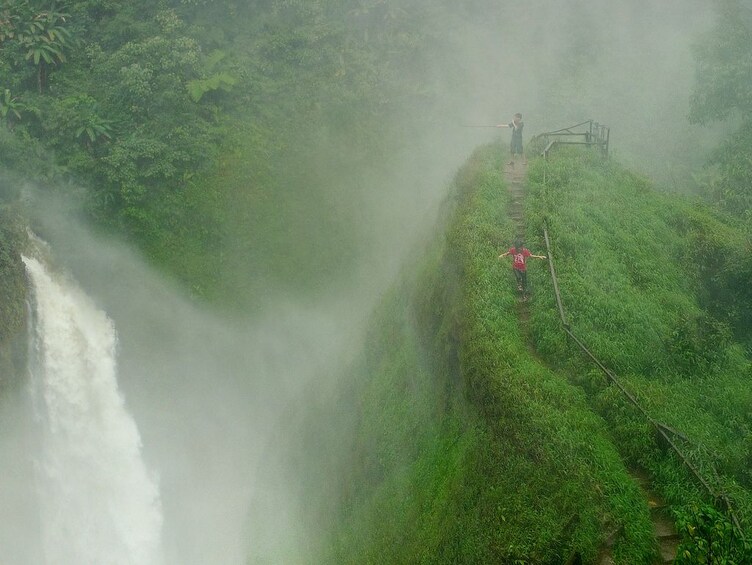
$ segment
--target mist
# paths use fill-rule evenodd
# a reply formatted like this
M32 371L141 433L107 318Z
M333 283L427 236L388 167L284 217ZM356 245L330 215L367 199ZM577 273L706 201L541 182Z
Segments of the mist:
M338 196L352 202L358 222L351 235L361 236L357 268L366 270L356 283L393 278L412 243L431 236L431 230L452 176L475 147L499 140L505 147L510 139L506 130L470 127L508 123L516 112L523 113L525 144L536 134L566 127L591 119L611 127L611 156L655 180L659 188L686 193L697 191L693 175L703 166L713 148L734 126L728 123L702 127L688 123L689 100L696 77L691 45L713 25L713 6L701 1L637 2L610 2L537 0L523 4L477 0L460 3L450 18L441 10L424 9L426 35L431 36L430 48L407 61L397 61L418 85L419 93L403 100L391 100L391 152L387 159L375 157L354 169L330 168L322 183L336 188ZM346 131L319 148L318 161L334 154L340 162L352 153Z
M723 132L722 128L704 128L688 125L689 99L696 78L690 45L711 26L714 19L712 5L701 1L637 2L595 2L584 0L561 2L538 0L519 5L505 2L466 2L464 16L453 23L424 64L431 118L420 108L408 109L407 114L425 116L430 123L419 124L403 144L412 164L423 158L433 160L420 170L451 171L473 145L496 139L509 140L503 130L465 128L461 126L506 124L516 112L524 114L526 142L535 135L592 119L610 127L614 156L665 183L675 181L674 170L697 168ZM442 163L451 164L452 169L440 167Z
M164 516L163 542L166 564L245 563L249 552L258 557L266 550L274 562L298 562L297 547L305 538L297 490L280 481L296 476L287 469L276 468L290 418L303 406L301 396L313 381L348 362L356 348L365 313L353 297L329 304L301 304L290 298L275 300L274 310L255 320L238 324L222 319L192 301L123 244L98 238L70 218L51 213L38 226L51 243L57 268L84 287L95 304L112 319L118 336L117 377L128 411L138 424L146 467L156 477ZM26 389L4 400L0 466L3 478L0 494L3 527L0 531L14 563L40 563L40 525L30 500L36 500L34 470L40 457L34 414ZM272 522L275 539L259 540L253 530L262 528L267 533ZM256 547L250 548L248 539L256 540Z
M387 153L346 166L325 164L348 162L349 130L341 127L314 153L322 164L317 183L335 190L353 232L340 235L358 242L347 275L325 281L326 291L310 296L274 286L264 290L264 305L250 314L223 315L194 299L184 287L160 274L126 242L103 238L87 228L75 214L53 212L59 205L36 205L35 226L51 245L58 268L70 274L113 321L118 335L118 383L142 437L144 462L157 479L164 513L163 540L168 565L237 565L248 562L292 563L309 561L308 550L323 533L306 521L306 495L299 485L307 467L305 460L292 467L285 452L297 443L308 404L324 404L336 394L344 370L363 347L363 334L372 308L433 231L452 176L476 146L493 141L509 142L504 130L463 126L507 123L516 111L524 114L526 143L534 134L592 119L610 126L614 155L678 190L689 190L687 179L722 132L691 127L686 120L694 70L690 47L695 37L710 26L713 8L701 0L618 2L535 0L523 3L469 0L457 3L451 17L430 11L424 27L436 47L412 61L396 61L399 71L419 75L421 95L393 101ZM27 394L22 390L4 397L0 411L0 538L11 564L37 564L38 517L25 501L33 497L33 426ZM331 444L348 438L348 429L333 429L321 418L319 431ZM439 21L452 23L448 28L431 28Z

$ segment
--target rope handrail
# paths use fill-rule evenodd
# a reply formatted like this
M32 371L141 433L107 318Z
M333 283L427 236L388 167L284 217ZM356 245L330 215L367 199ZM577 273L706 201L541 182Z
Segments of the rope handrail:
M744 533L739 520L726 493L721 491L716 491L702 475L702 474L671 437L679 437L688 443L693 443L687 436L652 417L637 399L603 363L598 359L572 331L565 312L554 265L547 223L544 219L543 233L546 246L550 274L552 279L557 306L562 323L565 332L596 365L606 376L638 410L642 414L691 473L716 501L721 501L732 521L733 525L741 539L745 539ZM710 465L715 477L718 478L717 470L711 461Z

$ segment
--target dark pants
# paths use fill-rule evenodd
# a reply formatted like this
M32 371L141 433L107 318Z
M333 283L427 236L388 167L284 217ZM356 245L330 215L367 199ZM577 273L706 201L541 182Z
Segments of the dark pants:
M523 291L527 289L527 280L526 271L521 270L517 269L513 269L516 279L518 285L522 287Z
M512 155L518 154L521 155L523 154L523 145L521 137L517 138L513 136L511 140L510 147L510 151Z

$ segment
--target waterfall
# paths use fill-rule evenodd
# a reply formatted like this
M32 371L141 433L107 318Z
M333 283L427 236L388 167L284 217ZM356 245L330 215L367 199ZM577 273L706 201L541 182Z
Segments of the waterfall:
M161 535L162 515L159 491L155 478L148 471L141 454L141 438L134 420L127 411L116 380L116 335L113 323L74 283L54 274L37 258L22 257L34 289L31 373L32 398L39 425L40 453L36 462L36 476L45 565L160 565L162 561Z

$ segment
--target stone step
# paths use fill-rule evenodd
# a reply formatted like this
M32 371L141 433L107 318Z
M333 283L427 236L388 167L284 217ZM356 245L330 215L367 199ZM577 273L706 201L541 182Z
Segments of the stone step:
M665 563L672 563L675 559L679 543L678 535L677 539L667 540L659 540L659 544L660 556L664 564Z

